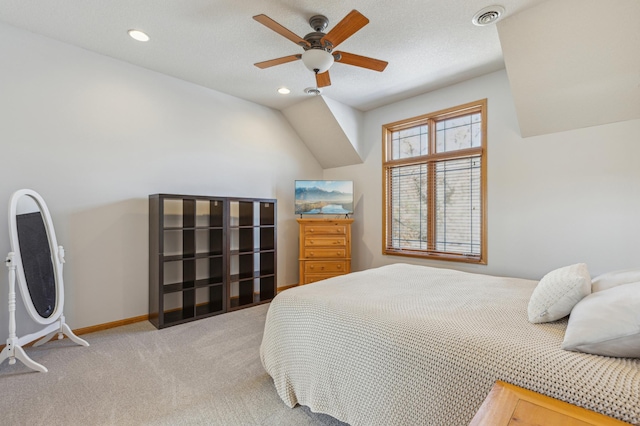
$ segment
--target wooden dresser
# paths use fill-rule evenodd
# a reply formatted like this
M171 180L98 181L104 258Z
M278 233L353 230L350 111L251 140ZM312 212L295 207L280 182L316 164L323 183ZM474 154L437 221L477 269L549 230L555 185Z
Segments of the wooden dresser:
M351 269L351 226L353 219L302 219L298 219L299 227L299 266L300 270L299 281L300 285L308 284L339 275L349 273Z
M472 426L602 426L627 425L629 424L612 418L544 395L503 382L498 381L493 387L489 395L469 425Z

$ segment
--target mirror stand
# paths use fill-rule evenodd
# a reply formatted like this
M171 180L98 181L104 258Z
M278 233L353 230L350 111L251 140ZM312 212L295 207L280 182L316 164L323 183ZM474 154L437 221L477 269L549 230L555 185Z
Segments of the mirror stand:
M35 347L42 345L50 340L54 335L58 334L58 339L62 339L66 335L69 339L78 344L84 346L89 346L89 343L75 335L65 321L64 315L61 315L56 322L50 324L40 331L18 338L16 334L16 322L15 318L16 304L16 295L15 291L16 275L16 270L15 253L10 252L7 257L5 263L9 271L8 275L9 287L8 303L9 321L9 337L7 338L6 345L0 354L0 365L5 359L9 359L9 364L12 365L19 360L28 367L34 370L42 372L48 372L47 368L31 359L24 350L23 346L39 338L42 338L33 345ZM62 246L59 246L59 252L63 253ZM62 253L60 256L62 262L65 262Z
M16 266L14 260L14 253L10 251L5 263L9 270L9 291L8 300L9 322L9 335L5 347L0 354L0 364L8 357L10 365L15 364L17 358L30 368L42 372L47 372L46 367L32 360L25 352L22 346L28 342L25 338L17 339L16 330L15 312L16 308L15 277L15 272Z
M24 350L24 346L39 339L33 346L39 346L47 342L57 334L59 340L65 336L78 345L89 346L88 342L76 336L66 323L63 313L64 301L64 289L62 272L64 261L64 248L57 244L52 219L45 202L37 192L29 189L23 189L12 193L9 204L9 231L11 250L7 258L9 292L8 299L9 325L9 336L0 355L0 364L7 358L10 364L15 364L16 358L31 369L42 372L48 371L44 366L32 360ZM22 300L30 317L44 328L38 331L18 338L16 331L16 286L20 289Z

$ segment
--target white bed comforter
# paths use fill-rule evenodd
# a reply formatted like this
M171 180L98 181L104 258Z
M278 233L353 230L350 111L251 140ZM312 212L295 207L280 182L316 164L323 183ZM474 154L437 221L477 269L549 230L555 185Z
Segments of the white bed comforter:
M560 347L567 320L544 324L530 324L527 319L527 304L536 281L496 277L404 264L396 264L334 278L285 291L271 301L260 351L262 362L283 401L290 407L300 404L353 425L467 425L498 379L635 424L640 425L640 360L613 358L563 351Z

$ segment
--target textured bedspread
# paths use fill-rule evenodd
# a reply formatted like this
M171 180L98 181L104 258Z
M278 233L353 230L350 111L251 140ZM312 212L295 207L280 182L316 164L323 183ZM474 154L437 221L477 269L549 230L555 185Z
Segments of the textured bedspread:
M498 379L635 424L640 425L640 360L612 358L564 351L560 349L567 320L544 324L530 324L527 319L527 304L537 281L496 277L404 264L396 264L335 278L285 291L271 301L261 348L261 359L281 398L290 407L300 404L353 425L467 425Z

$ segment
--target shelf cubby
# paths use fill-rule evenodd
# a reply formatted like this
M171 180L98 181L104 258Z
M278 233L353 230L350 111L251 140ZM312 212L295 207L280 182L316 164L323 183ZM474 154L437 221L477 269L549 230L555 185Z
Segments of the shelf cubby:
M275 250L276 244L275 224L276 220L276 201L264 199L230 199L229 206L230 219L229 272L228 279L229 285L229 309L233 310L251 306L271 300L275 296L276 290L275 274L276 264ZM261 277L266 270L273 276L261 284ZM270 252L265 257L265 251Z
M276 199L262 199L156 194L149 197L149 319L158 329L270 301L276 293Z

